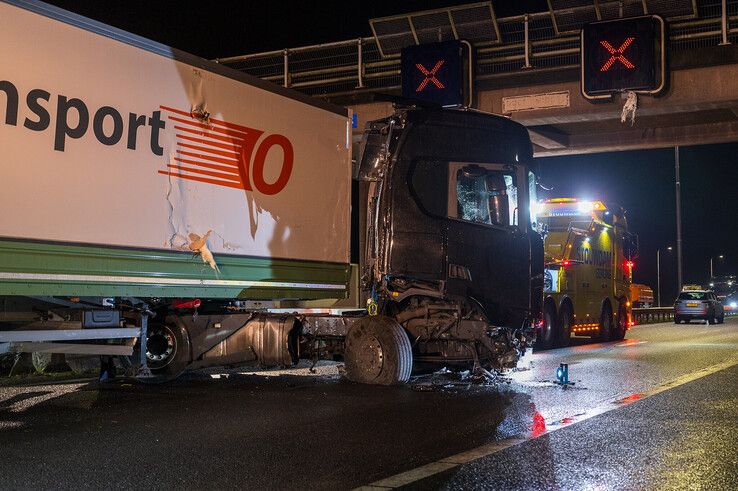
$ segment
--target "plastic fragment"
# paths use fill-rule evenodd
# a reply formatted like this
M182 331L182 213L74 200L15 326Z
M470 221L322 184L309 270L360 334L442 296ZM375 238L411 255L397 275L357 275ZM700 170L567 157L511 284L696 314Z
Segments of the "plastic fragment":
M200 236L194 233L187 234L190 240L189 249L194 252L200 254L203 262L210 265L211 269L218 270L218 267L215 261L212 253L207 246L207 241L213 230L209 230L204 236Z
M638 101L636 93L632 91L628 91L626 101L623 107L621 115L621 122L624 123L630 118L630 125L633 126L635 121L635 114L637 109L637 105Z

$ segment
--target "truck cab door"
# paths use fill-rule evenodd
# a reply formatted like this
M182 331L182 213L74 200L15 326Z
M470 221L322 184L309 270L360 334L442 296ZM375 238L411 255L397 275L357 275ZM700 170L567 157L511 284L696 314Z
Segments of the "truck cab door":
M526 181L523 167L501 164L451 163L449 167L447 260L449 266L448 293L473 297L483 304L492 323L521 325L530 303L530 246L526 220L521 224L522 213L520 204L524 195L523 185ZM454 277L461 275L467 278Z

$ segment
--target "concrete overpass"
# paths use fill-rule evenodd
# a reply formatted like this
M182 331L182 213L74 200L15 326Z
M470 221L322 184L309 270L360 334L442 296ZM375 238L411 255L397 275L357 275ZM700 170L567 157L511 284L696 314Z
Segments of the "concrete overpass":
M724 11L719 0L685 0L665 3L686 6L676 17L666 17L669 28L668 50L669 82L667 90L658 97L640 96L634 124L620 122L624 100L617 96L608 101L592 103L580 94L578 28L586 22L613 17L605 7L616 2L630 14L653 13L654 3L644 0L625 0L621 2L578 0L574 8L555 10L556 1L549 2L549 11L514 17L485 20L495 27L489 31L492 38L475 43L477 54L475 107L481 110L506 115L528 127L538 156L600 152L738 141L738 0L728 0ZM376 93L399 93L399 48L377 33L374 37L234 57L217 61L243 71L352 108L358 116L357 137L365 122L392 114L391 104L369 102ZM411 27L413 18L430 15L423 12L407 14ZM439 28L437 36L450 35ZM413 31L416 41L420 35ZM388 19L395 22L399 16Z
M730 142L738 141L738 45L729 45L701 49L701 56L713 63L707 66L686 66L671 70L670 85L666 93L659 97L639 96L634 125L621 122L621 113L625 100L617 96L608 101L594 103L587 100L580 93L578 71L559 74L559 80L549 80L551 75L541 76L532 71L521 78L522 84L508 83L498 88L489 83L478 92L477 109L506 115L528 127L535 149L535 156L545 156L578 153L587 153ZM392 110L390 103L354 103L349 106L365 121L390 115Z

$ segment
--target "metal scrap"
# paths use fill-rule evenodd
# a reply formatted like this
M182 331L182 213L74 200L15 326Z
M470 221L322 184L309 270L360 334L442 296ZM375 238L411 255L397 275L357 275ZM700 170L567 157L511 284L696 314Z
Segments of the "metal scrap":
M212 253L207 246L207 240L212 233L212 230L208 230L206 234L203 236L193 233L188 234L190 241L188 246L190 250L200 255L204 263L209 264L213 270L220 271L215 261Z

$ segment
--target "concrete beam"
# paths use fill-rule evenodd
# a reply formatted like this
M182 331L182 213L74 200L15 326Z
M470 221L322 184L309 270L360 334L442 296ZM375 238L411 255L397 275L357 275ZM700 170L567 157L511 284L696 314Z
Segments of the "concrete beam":
M538 128L533 129L529 128L529 133L531 141L534 145L548 150L563 149L569 145L569 139L568 135Z
M732 122L714 123L686 126L678 126L662 128L636 129L627 129L619 132L570 135L568 145L564 148L551 149L538 146L534 148L534 157L542 157L575 154L597 153L672 147L678 145L683 146L738 142L738 121Z
M672 71L669 90L663 96L657 97L643 96L639 97L639 115L655 115L711 109L729 108L738 106L738 93L736 86L738 79L738 64L733 64ZM619 118L624 101L619 97L614 97L612 101L593 103L581 96L579 82L570 82L480 91L478 99L480 110L501 114L503 109L502 98L565 91L569 91L570 107L513 112L509 114L512 119L528 126L550 125L578 122L599 121Z

